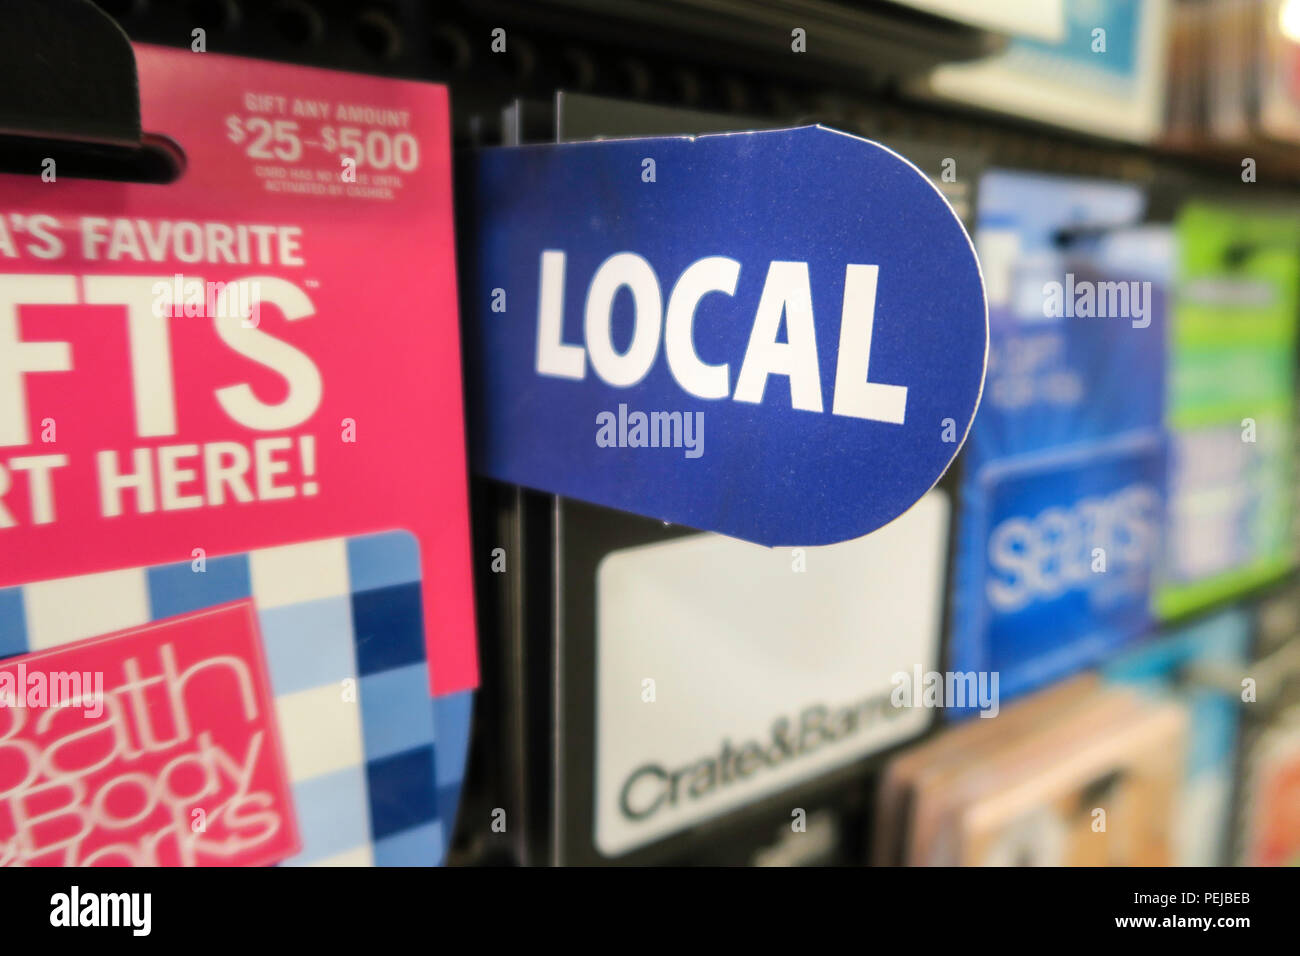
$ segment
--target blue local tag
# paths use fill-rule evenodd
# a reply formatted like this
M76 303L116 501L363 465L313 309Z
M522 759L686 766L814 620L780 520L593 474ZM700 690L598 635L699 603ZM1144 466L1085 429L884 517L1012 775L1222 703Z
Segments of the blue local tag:
M936 188L912 164L878 144L818 126L787 130L492 149L477 152L463 171L476 235L462 254L471 286L466 292L471 458L475 470L489 477L771 546L827 544L866 535L902 514L938 481L962 445L978 405L985 373L988 325L980 267L961 223Z

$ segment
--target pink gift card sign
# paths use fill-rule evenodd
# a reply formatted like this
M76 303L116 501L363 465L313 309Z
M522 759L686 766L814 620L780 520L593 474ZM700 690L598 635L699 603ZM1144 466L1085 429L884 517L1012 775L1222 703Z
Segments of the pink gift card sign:
M245 601L6 660L0 667L0 865L254 865L276 862L298 852L300 842L253 603Z
M448 101L445 87L143 46L137 48L144 129L175 142L185 155L185 171L171 184L114 183L35 175L0 175L0 586L239 553L298 542L404 528L414 535L424 559L421 589L432 689L440 695L474 687L476 676L451 200Z

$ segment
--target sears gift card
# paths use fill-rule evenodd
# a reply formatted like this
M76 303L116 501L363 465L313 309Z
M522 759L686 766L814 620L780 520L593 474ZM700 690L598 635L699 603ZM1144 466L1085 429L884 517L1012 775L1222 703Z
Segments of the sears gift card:
M1153 580L1163 552L1166 500L1165 379L1167 288L1174 267L1171 230L1143 222L1145 200L1140 189L1124 184L992 170L981 182L978 240L990 302L990 354L987 395L970 433L963 470L952 649L954 670L999 673L1001 694L1010 697L1078 670L1150 629Z

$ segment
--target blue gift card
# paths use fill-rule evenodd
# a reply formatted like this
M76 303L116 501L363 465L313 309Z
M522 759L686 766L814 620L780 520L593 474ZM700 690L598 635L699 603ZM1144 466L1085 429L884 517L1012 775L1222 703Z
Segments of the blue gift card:
M1165 502L1165 440L1163 436L1166 283L1172 261L1168 230L1136 226L1143 207L1141 193L1125 185L996 172L984 178L978 235L990 297L990 362L984 402L968 442L962 486L952 662L954 670L998 670L1002 695L1011 696L1078 669L1150 628L1150 582L1161 552Z
M1164 442L1159 432L1130 432L1114 440L1021 456L980 469L977 482L963 490L968 509L963 522L962 612L956 622L953 650L955 670L998 671L1001 695L1009 697L1078 669L1149 628L1151 580L1160 545L1163 519Z

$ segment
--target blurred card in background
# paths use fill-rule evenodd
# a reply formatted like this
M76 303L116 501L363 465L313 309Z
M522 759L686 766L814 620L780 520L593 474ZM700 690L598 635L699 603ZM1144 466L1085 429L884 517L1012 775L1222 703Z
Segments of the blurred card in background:
M1187 761L1180 786L1174 860L1178 865L1211 866L1226 864L1237 750L1239 696L1231 690L1245 672L1250 631L1248 615L1235 608L1154 639L1110 663L1102 673L1109 680L1140 688L1142 692L1179 701L1188 711Z
M954 767L957 762L978 759L984 750L996 743L996 735L1007 738L1025 733L1037 723L1066 712L1095 693L1097 682L1094 675L1086 674L1069 680L1049 690L1029 696L997 717L998 735L991 734L979 720L952 727L891 759L882 774L876 804L876 825L873 840L873 862L877 865L903 865L918 790L922 777L940 767Z
M1242 784L1238 800L1237 861L1248 866L1300 865L1300 642L1300 588L1293 583L1268 595L1254 610L1256 660L1248 666L1242 692L1245 721Z
M1064 34L1056 40L1027 35L1017 36L1005 52L981 61L940 66L929 76L928 89L939 96L1102 135L1147 142L1161 131L1165 103L1166 22L1168 11L1167 0L1065 0Z
M964 0L895 0L893 1L922 11L993 30L1057 42L1064 37L1065 29L1064 0L989 0L975 5Z
M1300 866L1300 707L1287 712L1262 738L1252 762L1244 807L1247 831L1243 863L1252 866Z
M1004 699L1078 670L1149 629L1150 581L1160 554L1164 502L1165 440L1162 430L1165 356L1165 293L1173 260L1169 229L1142 223L1144 196L1129 185L994 171L982 179L977 238L989 297L990 357L984 399L963 455L962 499L951 662L956 671L1000 672Z
M1089 676L1051 688L1012 705L995 719L974 721L949 730L891 763L885 772L877 823L877 862L897 862L908 865L1166 865L1174 848L1172 816L1180 770L1186 714L1178 705L1146 701L1130 690L1103 689ZM894 840L880 840L880 834L898 834Z
M1181 748L1186 716L1182 708L1170 705L1138 708L1122 720L1108 723L1104 734L1090 730L1042 742L1040 751L1003 765L1006 772L990 771L983 781L966 784L970 802L958 812L959 854L954 862L967 865L1163 866L1172 862L1174 839L1171 821L1182 758Z
M1177 221L1179 274L1176 302L1170 320L1170 364L1167 418L1170 437L1169 524L1163 574L1155 605L1164 618L1185 614L1274 579L1293 566L1292 531L1294 428L1293 395L1298 281L1300 277L1300 219L1193 202L1183 209Z

